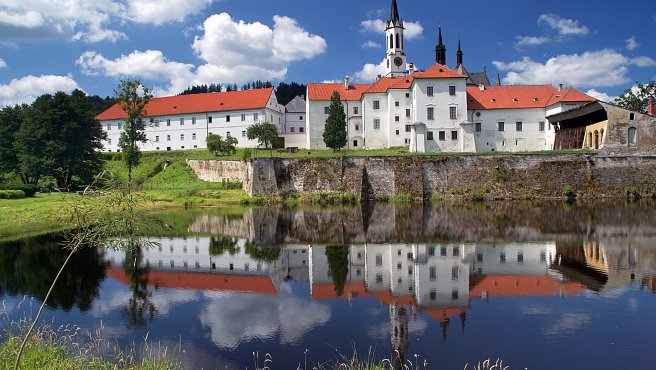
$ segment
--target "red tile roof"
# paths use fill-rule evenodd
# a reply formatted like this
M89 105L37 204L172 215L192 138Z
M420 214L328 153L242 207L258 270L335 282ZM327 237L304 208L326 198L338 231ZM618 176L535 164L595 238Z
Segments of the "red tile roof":
M370 87L365 93L384 93L391 89L410 89L411 86L414 79L411 75L406 77L385 77L381 78L372 85Z
M553 279L545 275L489 275L480 280L474 287L470 288L470 298L480 297L485 291L489 297L498 296L508 297L513 296L552 296L557 294L576 295L585 289L581 284L573 282L561 282Z
M275 294L277 290L268 276L263 276L215 274L187 272L167 271L163 271L151 270L147 277L148 281L148 285L167 288L221 291L242 292L262 294ZM108 268L107 275L122 283L127 284L127 278L122 268Z
M342 100L345 101L360 101L363 93L373 85L369 84L349 84L349 90L345 89L344 83L309 83L307 86L309 100L322 101L329 101L334 91L338 91Z
M243 109L262 109L266 107L270 97L273 92L273 88L260 89L215 93L210 93L194 94L155 98L151 99L146 108L148 116L152 117L157 116L212 112L240 110ZM117 104L95 117L99 120L122 119L126 118L126 114L117 102Z
M468 109L480 110L493 109L536 108L544 108L550 105L560 102L583 102L594 101L594 98L588 96L571 87L569 87L563 91L559 91L551 85L531 85L527 86L487 86L482 90L476 86L467 86L467 103Z
M346 282L343 289L342 295L339 297L335 291L334 283L330 282L325 283L316 283L312 285L312 299L315 300L325 299L342 298L348 298L349 296L356 297L362 297L369 296L366 290L365 283L363 282Z
M441 322L449 319L452 317L468 311L468 307L437 307L431 308L425 310L427 314L437 321Z
M468 77L457 72L452 70L446 66L441 64L436 63L424 71L415 72L412 77L419 79L447 78L466 78Z

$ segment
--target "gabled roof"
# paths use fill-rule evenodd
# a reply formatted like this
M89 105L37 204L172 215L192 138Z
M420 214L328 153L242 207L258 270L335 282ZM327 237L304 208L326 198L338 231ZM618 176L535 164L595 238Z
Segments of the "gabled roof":
M308 97L309 101L329 101L334 91L338 91L343 102L344 101L359 101L364 91L368 89L373 85L369 84L349 84L349 89L346 91L344 83L310 83L307 85Z
M446 66L438 63L437 63L424 71L416 72L411 76L417 79L423 79L446 78L464 78L468 77L452 70Z
M289 102L285 107L286 112L291 113L304 113L306 109L306 103L305 99L300 96L297 96Z
M414 77L410 76L404 76L400 77L382 77L367 89L364 93L384 93L391 89L410 89L413 81Z
M468 109L482 110L491 109L536 108L543 108L559 102L583 102L594 101L595 99L584 94L569 86L566 90L559 91L551 85L530 85L526 86L487 86L482 90L477 86L467 86L467 103Z
M147 116L152 117L159 116L195 113L215 112L248 109L262 109L266 107L273 92L273 88L260 89L226 92L193 94L156 98L151 99L146 108ZM118 103L96 116L96 120L125 119L127 116Z

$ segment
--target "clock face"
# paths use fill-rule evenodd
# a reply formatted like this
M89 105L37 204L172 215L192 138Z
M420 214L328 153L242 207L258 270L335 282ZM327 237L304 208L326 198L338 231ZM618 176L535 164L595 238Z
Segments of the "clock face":
M394 60L394 64L397 66L401 66L403 63L403 59L400 57L396 57Z

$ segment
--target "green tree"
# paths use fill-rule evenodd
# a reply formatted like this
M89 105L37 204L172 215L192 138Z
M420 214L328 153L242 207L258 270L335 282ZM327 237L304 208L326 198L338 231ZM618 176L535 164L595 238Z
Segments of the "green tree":
M345 245L330 245L326 246L325 253L327 257L329 269L332 273L333 282L335 291L338 296L342 296L348 272L348 260L349 246Z
M259 145L264 145L265 148L270 148L272 156L273 145L277 141L278 135L278 129L276 125L272 123L266 122L260 122L252 125L247 128L247 138L250 140L258 140Z
M16 145L16 137L21 127L23 112L28 107L25 105L17 105L13 107L7 106L0 109L0 174L5 173L14 173L19 176L23 182L26 182L20 171L19 162Z
M339 93L335 90L331 97L331 104L329 110L329 115L326 121L323 136L323 140L327 147L333 149L334 152L346 146L347 142L346 117Z
M118 103L126 114L124 129L121 133L119 140L119 146L123 154L124 160L128 169L128 192L131 188L132 178L132 168L138 166L141 155L138 145L147 141L145 130L144 118L147 114L146 107L152 96L151 89L144 86L137 80L126 79L121 81L115 92Z
M656 99L656 81L653 80L646 84L637 81L636 84L633 88L625 90L624 93L615 99L615 103L622 107L636 112L647 113L650 99Z
M236 153L236 146L238 141L235 137L229 136L225 139L222 138L221 135L215 134L208 134L206 140L206 144L209 151L214 153L216 156L223 155L230 155Z

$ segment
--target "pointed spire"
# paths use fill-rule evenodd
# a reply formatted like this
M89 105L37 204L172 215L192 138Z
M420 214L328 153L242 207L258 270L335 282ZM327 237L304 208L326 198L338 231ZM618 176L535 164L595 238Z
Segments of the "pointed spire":
M501 86L501 81L499 73L497 73L496 80L496 86Z
M396 0L392 0L391 10L390 15L390 21L397 22L395 21L399 21L399 14Z
M439 32L438 41L438 45L442 45L443 44L442 40L441 25L439 25L438 28Z
M443 43L442 39L441 26L439 26L438 35L438 43L435 50L436 52L436 62L443 65L446 65L446 47Z
M457 56L457 62L456 67L462 65L463 63L463 53L461 48L460 39L458 39L458 49L456 54Z

